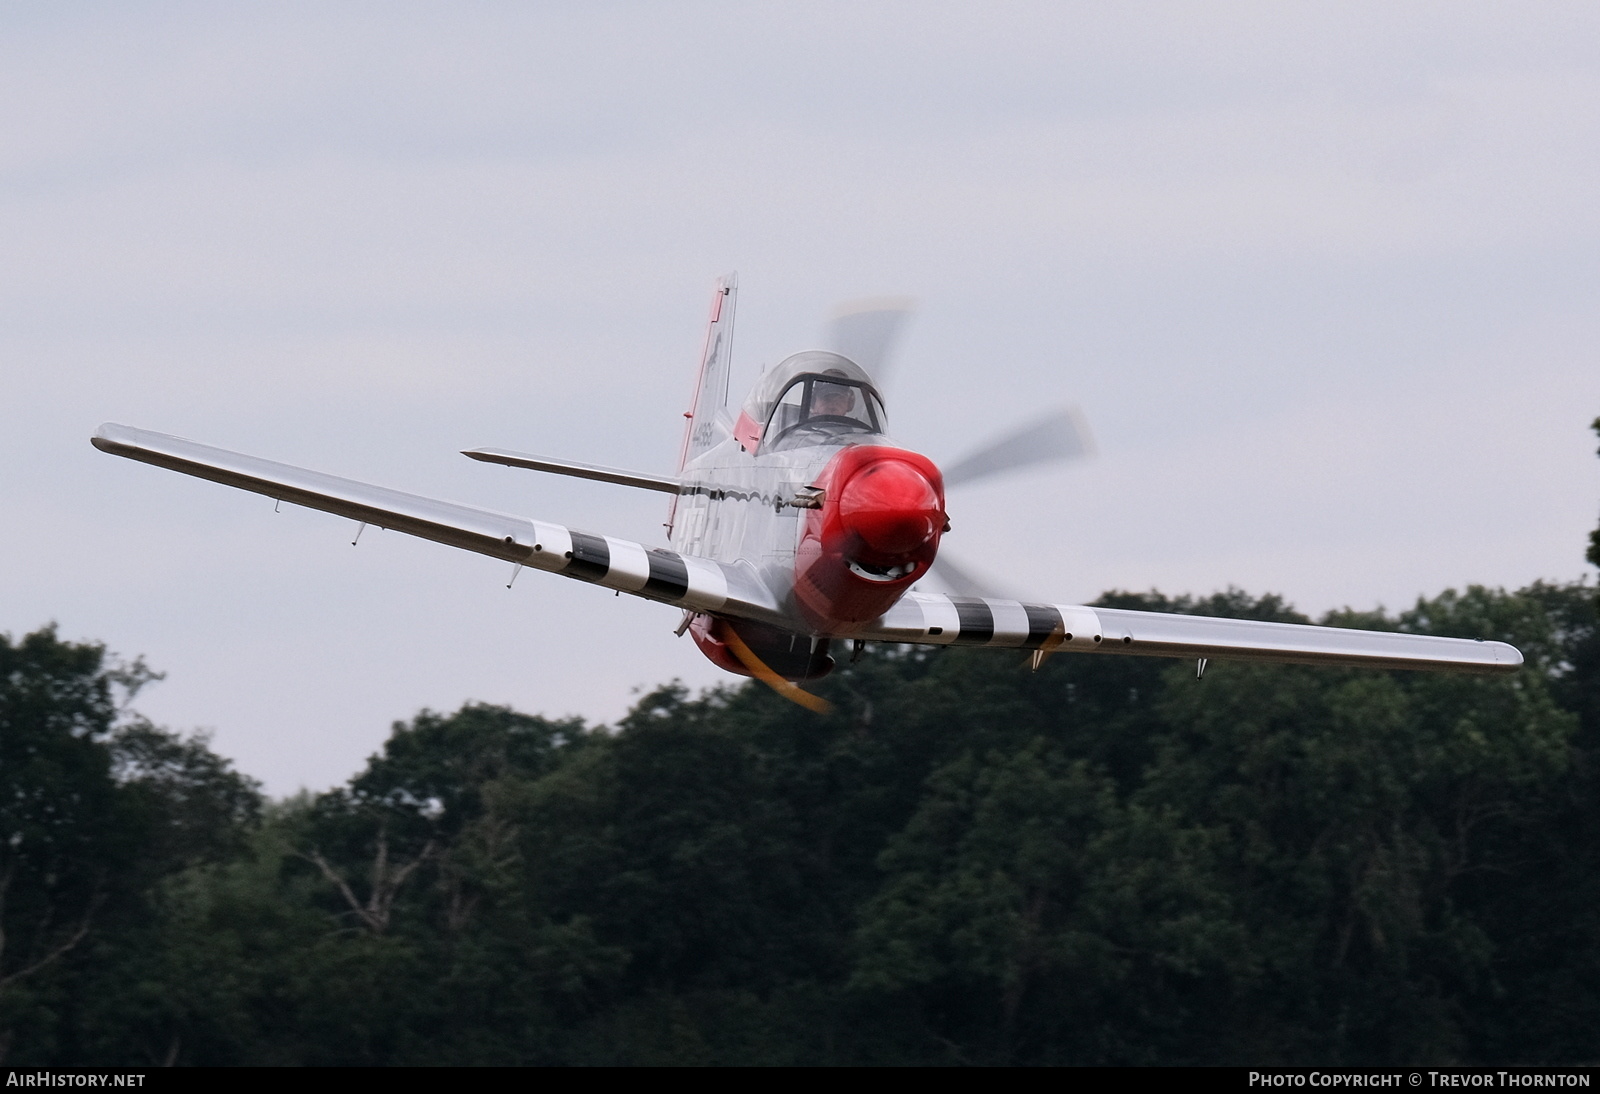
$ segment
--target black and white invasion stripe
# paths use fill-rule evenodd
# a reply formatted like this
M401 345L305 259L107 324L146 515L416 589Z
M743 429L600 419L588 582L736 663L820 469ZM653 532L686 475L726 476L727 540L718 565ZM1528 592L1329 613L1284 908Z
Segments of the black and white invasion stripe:
M1438 670L1488 674L1514 672L1523 663L1520 652L1504 642L1450 638L1395 632L1373 632L1333 627L1054 604L1037 604L990 598L953 597L913 592L853 637L880 641L1053 650L1062 649L1179 658L1210 658L1307 664Z
M735 568L663 548L648 548L636 542L569 529L536 520L524 564L613 589L699 611L728 611L760 618L774 618L778 608L772 595L752 577Z
M1060 647L1090 648L1103 641L1103 625L1095 610L1080 606L1029 603L995 598L956 597L912 592L866 630L859 637L926 644L988 646L1031 649Z

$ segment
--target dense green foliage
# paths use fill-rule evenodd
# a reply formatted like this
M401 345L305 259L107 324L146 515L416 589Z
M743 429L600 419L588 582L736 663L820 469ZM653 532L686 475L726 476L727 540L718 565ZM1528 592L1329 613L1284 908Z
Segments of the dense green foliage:
M61 642L49 627L14 643L0 635L0 1055L29 1061L110 1058L126 1051L132 1030L119 1024L147 1022L140 1012L162 1008L165 986L143 980L135 950L156 929L155 891L176 877L248 853L261 802L253 784L234 773L198 739L180 739L120 710L118 704L154 677L142 664L107 665L102 647ZM115 1018L103 1012L112 1002L103 992L119 993Z
M97 1063L1489 1062L1590 1060L1600 1012L1600 663L1593 587L1538 585L1520 592L1450 592L1397 617L1347 612L1326 622L1513 641L1529 663L1515 679L1216 664L1197 682L1192 663L1060 654L1030 674L1019 653L877 649L818 685L837 712L818 717L752 684L693 698L677 686L654 691L609 730L476 705L398 725L383 752L341 790L270 805L203 745L133 719L116 702L150 676L44 630L0 651L0 1042L6 1064ZM1203 600L1113 593L1115 605L1295 620L1281 601L1232 592Z

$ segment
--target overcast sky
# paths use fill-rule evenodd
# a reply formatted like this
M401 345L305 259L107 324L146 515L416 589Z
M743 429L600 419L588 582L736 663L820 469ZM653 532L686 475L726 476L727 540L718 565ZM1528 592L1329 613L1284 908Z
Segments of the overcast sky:
M1450 587L1580 578L1584 538L1600 513L1600 465L1586 424L1600 412L1600 6L1571 4L873 4L7 4L0 8L0 628L18 637L46 622L168 672L137 705L171 728L214 730L214 745L278 794L342 782L381 744L394 720L476 699L609 722L645 688L677 677L696 688L727 679L672 633L678 612L533 572L507 591L504 565L388 532L351 542L352 523L97 453L87 439L102 420L126 422L338 474L659 543L661 496L476 464L457 451L485 444L659 472L672 470L712 281L739 271L735 398L764 364L813 344L836 301L889 292L919 299L888 393L895 435L939 461L1049 406L1079 404L1100 442L1098 459L951 492L949 549L992 579L1033 598L1076 602L1110 588L1279 591L1303 609L1401 607Z

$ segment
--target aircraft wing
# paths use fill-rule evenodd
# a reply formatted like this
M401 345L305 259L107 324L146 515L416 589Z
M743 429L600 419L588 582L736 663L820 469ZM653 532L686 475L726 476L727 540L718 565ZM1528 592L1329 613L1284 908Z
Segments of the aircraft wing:
M768 589L745 568L540 521L419 496L237 453L165 434L107 423L90 440L99 450L351 519L700 612L717 612L775 621L783 619Z
M1516 648L1501 642L1093 607L1027 603L1008 600L911 592L855 638L922 644L989 646L1051 651L1060 650L1200 659L1237 660L1495 674L1517 671L1524 659Z

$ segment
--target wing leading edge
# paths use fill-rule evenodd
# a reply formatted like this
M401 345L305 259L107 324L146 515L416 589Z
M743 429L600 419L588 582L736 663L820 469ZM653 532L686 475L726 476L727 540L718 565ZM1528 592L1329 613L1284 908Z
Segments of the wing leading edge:
M1182 658L1255 661L1493 674L1515 672L1524 658L1515 647L1502 642L1351 629L1065 605L1027 603L993 598L959 597L913 592L854 637L895 642L1091 652Z
M90 441L102 451L455 547L700 612L722 612L779 623L783 618L766 587L751 573L739 567L541 521L428 498L254 457L156 432L109 423L101 426Z

